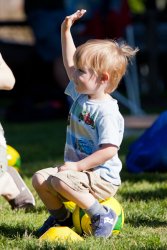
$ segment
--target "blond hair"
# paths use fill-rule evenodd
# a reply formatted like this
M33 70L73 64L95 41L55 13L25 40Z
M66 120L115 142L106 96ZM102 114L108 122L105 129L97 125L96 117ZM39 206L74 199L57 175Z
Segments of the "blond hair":
M77 48L74 55L74 63L75 67L80 68L87 68L92 69L95 73L100 74L107 72L109 75L109 87L107 90L108 94L109 93L113 92L118 86L119 83L126 71L129 60L134 56L138 50L137 48L135 49L123 43L119 45L116 41L112 40L111 40L92 39L83 44L78 47Z

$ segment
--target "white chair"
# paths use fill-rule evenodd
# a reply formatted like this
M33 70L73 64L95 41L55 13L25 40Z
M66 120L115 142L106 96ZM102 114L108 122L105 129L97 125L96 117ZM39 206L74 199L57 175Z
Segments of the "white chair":
M145 114L145 113L141 107L140 92L139 87L138 76L136 59L135 58L131 61L133 62L132 65L131 64L127 73L124 77L125 84L126 88L126 92L127 92L126 96L122 94L118 91L116 91L111 95L115 98L126 107L129 109L131 114L136 115L140 115ZM135 47L134 34L133 27L132 25L128 25L125 32L126 34L126 39L127 43L133 47Z

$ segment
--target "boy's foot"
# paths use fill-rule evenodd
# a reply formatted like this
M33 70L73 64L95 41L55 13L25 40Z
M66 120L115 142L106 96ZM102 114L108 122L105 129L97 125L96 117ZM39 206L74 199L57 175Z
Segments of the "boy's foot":
M72 214L70 213L69 217L62 221L58 221L54 216L50 215L48 218L40 228L36 231L35 235L38 237L42 236L46 231L52 227L59 226L65 226L72 227L73 225L72 218Z
M118 218L118 217L114 211L109 208L105 207L107 211L105 214L98 214L93 216L91 220L92 226L92 230L93 236L98 237L102 237L107 238L112 234L112 230L113 230Z

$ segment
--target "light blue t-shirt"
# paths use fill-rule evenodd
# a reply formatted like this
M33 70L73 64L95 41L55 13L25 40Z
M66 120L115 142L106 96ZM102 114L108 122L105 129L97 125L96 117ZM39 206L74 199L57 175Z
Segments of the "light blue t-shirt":
M122 141L124 129L124 120L122 116L119 111L118 105L116 100L111 97L111 98L104 100L90 100L87 95L77 93L74 85L72 80L67 87L65 93L70 96L74 101L71 107L69 114L67 129L66 141L64 159L66 161L70 161L75 162L80 160L86 157L99 149L102 144L113 144L119 148ZM121 183L119 172L121 171L122 165L117 153L114 157L93 169L93 171L100 175L104 179L109 182L116 185L120 185Z

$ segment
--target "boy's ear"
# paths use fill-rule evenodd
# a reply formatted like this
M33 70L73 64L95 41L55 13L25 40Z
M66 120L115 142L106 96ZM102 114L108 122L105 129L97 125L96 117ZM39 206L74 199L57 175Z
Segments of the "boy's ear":
M105 72L101 74L101 81L108 81L109 80L109 76L108 72Z

